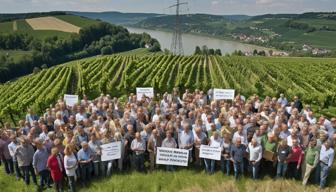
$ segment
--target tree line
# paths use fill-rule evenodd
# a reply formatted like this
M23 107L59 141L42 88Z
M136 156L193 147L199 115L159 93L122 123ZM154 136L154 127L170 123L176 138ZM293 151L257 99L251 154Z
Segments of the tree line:
M17 77L33 72L34 68L35 68L47 65L49 67L61 63L76 59L102 54L108 54L121 52L148 46L150 51L159 51L161 50L159 42L155 39L151 38L149 34L133 34L128 32L128 30L122 27L103 22L98 23L81 29L79 34L73 34L69 39L62 39L56 36L44 39L41 39L33 37L28 34L17 33L5 34L0 35L0 49L5 50L18 50L31 51L33 54L24 56L20 61L15 61L5 56L0 56L0 82L4 82Z

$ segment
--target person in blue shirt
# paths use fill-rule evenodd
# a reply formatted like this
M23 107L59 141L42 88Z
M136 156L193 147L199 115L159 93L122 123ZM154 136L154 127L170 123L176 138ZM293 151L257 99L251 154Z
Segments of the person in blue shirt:
M84 140L81 144L82 147L83 148L78 151L77 156L79 162L81 175L81 181L83 186L89 183L91 179L92 165L92 161L94 157L94 154L89 147L87 142L85 141Z
M243 162L246 151L246 149L245 145L242 145L241 142L241 138L238 137L235 141L235 143L236 144L232 145L230 153L231 159L231 160L233 163L234 167L234 171L235 179L238 180L239 176L239 174L243 175L244 173L244 162Z
M35 173L35 174L40 176L40 184L39 188L42 190L46 185L49 186L50 184L50 176L49 178L50 173L47 167L47 163L49 155L48 151L47 151L46 147L43 146L43 142L41 139L37 138L34 141L35 145L37 149L34 154L33 159L33 165Z

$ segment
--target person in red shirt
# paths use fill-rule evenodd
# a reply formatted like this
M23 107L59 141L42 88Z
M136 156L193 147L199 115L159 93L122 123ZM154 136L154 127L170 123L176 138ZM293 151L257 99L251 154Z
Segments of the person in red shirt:
M300 147L297 139L293 139L293 145L291 149L292 153L289 155L288 160L288 170L287 168L288 173L288 177L291 178L299 179L300 167L303 157L303 152L301 147Z
M63 161L60 155L59 156L59 151L57 147L53 147L51 151L51 155L49 157L47 162L47 166L49 169L51 173L51 176L54 182L55 188L56 191L59 192L63 190L62 182L63 178L63 173L64 169L63 165Z

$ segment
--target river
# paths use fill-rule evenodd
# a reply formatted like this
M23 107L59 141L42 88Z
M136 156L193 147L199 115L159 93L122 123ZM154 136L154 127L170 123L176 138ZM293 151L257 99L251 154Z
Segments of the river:
M182 38L184 54L189 55L193 54L196 46L201 46L205 45L209 48L217 49L221 49L222 54L231 53L237 50L248 51L252 52L254 49L261 50L269 50L263 47L252 45L242 43L234 41L225 40L211 37L189 34L183 34ZM155 30L151 30L139 28L127 27L128 30L133 33L141 33L145 32L149 34L154 38L155 38L160 42L162 50L166 48L169 50L171 46L172 36L172 32L161 31Z

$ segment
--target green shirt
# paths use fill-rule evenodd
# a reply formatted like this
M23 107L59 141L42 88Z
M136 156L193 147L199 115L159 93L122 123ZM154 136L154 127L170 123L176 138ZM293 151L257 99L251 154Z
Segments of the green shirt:
M263 144L263 149L271 152L276 152L277 147L277 143L275 141L271 142L270 143L267 139Z
M305 159L306 163L308 163L310 165L314 165L315 161L315 160L318 156L318 151L316 147L314 148L309 147L309 148L306 149L305 154Z

